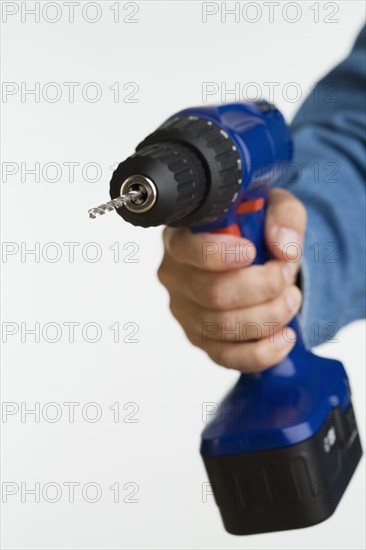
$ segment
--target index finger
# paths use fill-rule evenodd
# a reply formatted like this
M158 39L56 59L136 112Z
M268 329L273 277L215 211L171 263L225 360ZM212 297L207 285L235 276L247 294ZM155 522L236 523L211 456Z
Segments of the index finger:
M205 232L193 234L188 228L174 228L166 227L163 233L164 246L174 260L208 271L228 271L245 267L251 264L255 258L256 254L256 250L254 244L249 240L239 237L231 235Z

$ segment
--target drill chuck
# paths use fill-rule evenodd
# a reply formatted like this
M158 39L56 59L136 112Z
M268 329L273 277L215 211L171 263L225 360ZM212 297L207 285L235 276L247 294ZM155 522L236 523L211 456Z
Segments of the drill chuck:
M149 186L153 188L154 200L146 193L146 203L137 208L132 200L126 207L121 207L117 211L124 219L136 225L145 227L161 225L184 226L212 222L229 209L232 204L238 197L241 183L241 160L236 147L228 134L210 121L196 117L178 117L169 120L137 146L136 153L120 164L111 179L110 194L113 199L126 192L127 182L133 182L135 178L146 178Z
M117 212L126 220L136 225L147 227L165 224L172 224L185 217L198 208L204 198L207 184L205 171L202 163L195 153L182 144L165 141L158 142L138 148L136 153L120 164L113 175L111 183L111 197L114 198L125 193L130 189L137 189L141 191L145 199L139 204L131 201L126 207L119 208Z

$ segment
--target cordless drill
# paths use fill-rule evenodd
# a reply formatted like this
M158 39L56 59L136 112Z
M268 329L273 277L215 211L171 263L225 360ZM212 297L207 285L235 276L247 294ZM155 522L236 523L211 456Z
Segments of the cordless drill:
M349 383L343 365L337 361L316 356L305 347L298 321L295 317L290 324L297 334L296 344L286 359L264 372L242 374L202 433L201 452L214 495L227 531L233 534L243 535L306 527L323 521L333 513L345 490L362 455L362 451L352 404ZM262 101L254 103L238 103L190 108L175 114L137 146L135 153L120 164L113 174L110 185L111 201L89 211L91 218L115 208L120 216L134 225L147 227L165 224L173 227L186 226L195 231L215 232L244 237L254 243L257 253L254 263L259 264L269 259L263 233L266 199L271 183L279 177L292 157L293 149L290 131L283 117L273 104Z

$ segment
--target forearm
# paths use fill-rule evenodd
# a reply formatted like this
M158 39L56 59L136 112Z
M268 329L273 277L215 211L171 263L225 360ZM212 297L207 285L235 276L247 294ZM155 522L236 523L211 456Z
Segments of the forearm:
M285 187L297 196L305 205L308 213L308 222L302 256L301 283L304 296L301 317L305 338L311 346L319 344L333 336L335 331L351 321L365 316L365 181L366 177L365 150L366 107L365 102L365 55L363 31L349 57L322 80L295 117L292 125L295 149L295 166L292 177L279 182L278 186Z

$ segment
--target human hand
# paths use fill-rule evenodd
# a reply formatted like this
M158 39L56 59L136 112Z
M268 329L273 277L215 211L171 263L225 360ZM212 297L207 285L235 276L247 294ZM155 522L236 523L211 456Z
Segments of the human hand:
M265 240L274 258L262 265L250 265L255 257L254 245L246 239L228 235L208 233L193 234L188 228L165 228L163 235L165 253L157 275L170 294L170 309L183 328L189 340L195 345L207 352L211 359L220 365L244 372L251 372L263 370L281 361L291 351L296 339L295 331L285 326L300 309L302 296L295 282L299 264L298 252L303 242L306 224L306 210L302 203L289 192L281 189L274 189L269 193L265 224ZM228 250L240 246L244 254L227 254L223 258L221 253L202 255L208 243L219 251L223 246ZM287 245L296 242L298 247Z

